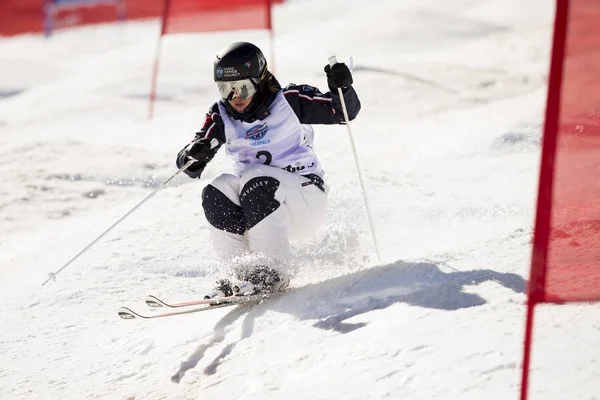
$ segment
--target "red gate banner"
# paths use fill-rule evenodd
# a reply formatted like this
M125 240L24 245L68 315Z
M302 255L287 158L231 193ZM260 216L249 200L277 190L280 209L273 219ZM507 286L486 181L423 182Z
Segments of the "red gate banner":
M541 173L540 189L545 188L546 193L540 192L538 203L538 216L532 273L531 291L538 302L600 301L600 36L599 22L600 18L600 2L593 0L569 0L562 65L562 73L549 84L557 86L549 91L549 102L556 102L556 110L547 115L543 158ZM553 125L556 131L549 131Z
M271 5L269 0L231 0L227 1L219 0L170 0L168 7L167 16L163 30L164 34L169 33L177 33L238 30L249 29L271 29L270 9Z
M59 29L93 24L113 22L118 20L124 21L126 17L126 7L125 0L46 0L44 6L44 22L46 35L50 35L54 29Z
M545 288L540 298L542 302L600 301L600 29L598 25L600 18L600 3L596 0L570 0L566 40L566 49L560 97L560 106L551 204L549 240L546 267Z
M521 400L527 399L533 330L534 311L536 304L593 301L600 301L600 26L600 3L596 0L558 0L557 5L541 163L537 210L533 246L523 360Z
M34 33L38 33L43 31L43 23L44 17L43 10L44 0L0 0L0 36L10 36L29 32Z
M179 0L174 2L169 27L169 33L179 32L265 28L270 22L270 17L266 17L266 0ZM127 20L162 17L166 0L121 0L125 6L120 10L116 10L114 5L99 2L94 5L93 1L72 2L71 7L65 6L69 1L64 2L63 6L55 8L56 18L53 24L55 28L76 26L115 21L121 14L125 15ZM39 33L50 28L43 26L48 23L46 16L49 10L48 4L53 0L0 0L0 36L9 36L27 33ZM279 4L284 0L272 0L272 4ZM229 24L226 19L226 14L232 17ZM241 22L242 28L234 28Z
M120 12L125 14L127 20L161 17L164 7L164 0L122 0L125 9L120 11L115 9L115 5L89 2L67 4L67 2L55 8L57 15L56 27L78 26L96 23L113 22L117 20ZM0 36L9 36L27 33L42 33L45 29L46 17L50 0L0 0Z

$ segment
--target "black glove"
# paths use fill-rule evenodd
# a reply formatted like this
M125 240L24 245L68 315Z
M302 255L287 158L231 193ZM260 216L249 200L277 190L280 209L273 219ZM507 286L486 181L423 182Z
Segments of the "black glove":
M184 151L186 156L197 161L198 162L191 165L197 168L200 167L204 167L214 156L216 152L216 149L213 149L209 139L207 138L200 138L192 142L186 147Z
M329 88L336 93L338 88L346 89L348 87L353 83L352 75L348 67L343 63L336 63L332 66L326 65L324 69L327 75Z

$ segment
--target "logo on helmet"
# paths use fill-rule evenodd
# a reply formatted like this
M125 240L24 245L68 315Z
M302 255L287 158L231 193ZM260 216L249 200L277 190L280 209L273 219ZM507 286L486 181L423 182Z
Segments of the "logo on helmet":
M216 77L219 79L223 77L224 73L223 67L219 66L216 69Z
M264 55L260 54L258 56L258 67L259 71L262 71L264 67L265 67L267 63L265 58Z
M248 68L250 68L252 64L250 61L248 61L244 63L244 67L245 66Z

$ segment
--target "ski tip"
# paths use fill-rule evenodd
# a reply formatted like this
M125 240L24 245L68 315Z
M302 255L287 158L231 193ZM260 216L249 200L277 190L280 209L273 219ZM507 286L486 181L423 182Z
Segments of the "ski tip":
M163 302L161 301L156 297L152 295L148 295L145 300L145 303L150 307L155 308L159 308L164 306Z
M118 313L119 317L123 319L134 319L136 318L136 314L133 311L126 307L121 307L120 309L119 307Z

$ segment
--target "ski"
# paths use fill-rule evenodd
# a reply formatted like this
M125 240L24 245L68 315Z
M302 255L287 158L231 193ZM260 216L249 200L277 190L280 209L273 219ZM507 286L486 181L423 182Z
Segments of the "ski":
M210 305L202 307L194 308L188 308L181 310L177 310L164 312L160 313L144 314L133 310L127 307L121 307L118 311L118 315L123 319L135 319L139 318L144 319L150 319L173 316L194 313L211 310L218 308L226 307L241 304L240 302L229 302L211 306Z
M155 308L166 307L172 309L168 311L146 314L133 310L127 307L120 307L117 314L123 319L150 319L180 315L201 312L230 306L259 303L266 299L279 294L283 294L284 292L269 295L265 294L261 294L242 296L232 296L198 300L187 302L171 304L166 303L154 296L149 296L146 302L150 307ZM190 308L187 306L193 306L198 305L202 306ZM147 302L151 299L153 301ZM183 308L178 310L177 308Z
M215 305L223 302L232 300L238 298L245 296L235 296L218 297L206 299L202 299L183 302L177 303L168 303L164 301L153 295L148 295L145 301L148 306L152 308L158 308L162 307L171 308L176 308L187 307L197 305Z

